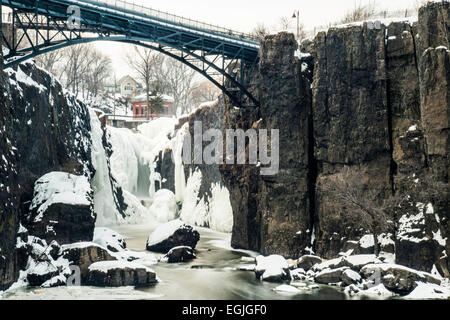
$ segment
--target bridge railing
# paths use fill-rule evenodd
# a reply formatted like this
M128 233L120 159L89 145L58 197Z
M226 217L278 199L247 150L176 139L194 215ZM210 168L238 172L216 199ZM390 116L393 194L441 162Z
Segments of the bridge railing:
M227 36L235 37L235 38L257 42L257 40L253 35L236 31L216 25L202 22L155 9L154 9L137 4L119 0L77 0L73 2L87 3L92 4L96 4L100 7L105 4L108 8L117 9L122 9L128 12L132 12L140 16L145 15L150 19L155 18L185 27L189 27L204 31L209 31L221 34Z

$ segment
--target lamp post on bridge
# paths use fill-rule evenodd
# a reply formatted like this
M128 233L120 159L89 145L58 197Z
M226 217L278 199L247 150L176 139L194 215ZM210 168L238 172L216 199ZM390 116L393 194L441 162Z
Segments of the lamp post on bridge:
M297 20L297 30L296 28L297 34L297 42L299 45L300 37L300 23L299 14L299 10L295 10L293 15L292 18Z

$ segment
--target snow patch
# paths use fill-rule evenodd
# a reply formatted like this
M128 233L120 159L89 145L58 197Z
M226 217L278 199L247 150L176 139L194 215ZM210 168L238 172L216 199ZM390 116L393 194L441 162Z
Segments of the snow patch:
M148 267L138 263L121 260L122 261L106 261L98 262L94 263L89 266L89 271L96 271L104 273L108 273L109 270L120 269L130 269L135 270L140 269L144 269L145 271L154 273L154 271Z
M155 195L153 199L153 203L150 210L156 218L157 221L162 223L174 220L176 218L177 208L177 204L175 196L173 192L165 189L160 189Z
M181 220L177 219L169 222L158 227L156 229L149 237L147 242L147 246L152 246L156 244L160 243L168 238L175 233L175 231L182 227L184 224Z
M90 195L92 191L88 179L84 176L78 176L62 172L50 172L37 180L35 184L33 199L29 210L33 210L37 208L37 215L34 221L35 222L41 221L44 213L52 204L60 203L63 204L83 206L90 206L91 202Z
M91 129L91 136L92 144L91 153L92 163L96 171L94 176L91 182L94 193L94 210L97 214L96 226L102 226L109 225L117 223L117 218L120 214L116 207L110 177L107 158L103 144L103 131L99 120L94 110L89 108Z

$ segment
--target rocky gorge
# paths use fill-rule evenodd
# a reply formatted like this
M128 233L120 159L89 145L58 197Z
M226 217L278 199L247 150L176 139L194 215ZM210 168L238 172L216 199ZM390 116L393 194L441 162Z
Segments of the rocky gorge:
M240 129L259 128L280 129L280 173L274 176L259 176L259 168L252 166L220 165L216 169L197 167L203 173L202 188L218 181L229 189L233 217L232 246L237 248L254 250L266 255L276 254L295 259L311 252L325 259L332 259L345 254L373 254L375 245L369 229L361 224L361 219L352 219L351 209L342 210L324 187L345 168L363 175L362 187L376 193L379 201L398 194L407 200L388 218L388 222L376 236L382 253L393 255L397 264L427 272L436 271L442 276L449 277L449 195L448 191L449 167L449 56L448 43L450 6L445 2L428 4L420 9L417 22L401 19L380 23L359 23L335 27L320 33L312 40L303 41L300 56L294 56L297 46L293 35L286 33L267 36L261 45L259 71L253 77L253 91L262 104L256 109L237 108L226 99L221 99L214 105L199 109L185 120L191 129L193 121L202 121L205 127ZM161 170L162 177L168 172Z
M167 144L155 156L155 172L161 176L155 189L171 190L177 199L181 220L190 225L231 232L231 246L236 249L252 250L261 253L246 270L253 270L258 278L270 281L308 281L324 284L341 284L348 293L365 290L373 274L378 273L384 287L392 293L406 295L425 282L437 284L450 276L450 240L449 151L450 69L449 32L450 10L448 2L428 4L420 9L417 21L402 20L375 24L366 22L331 28L302 43L300 53L296 55L297 43L292 33L281 33L267 36L261 44L259 70L252 77L251 90L261 103L256 109L234 106L225 96L179 120ZM2 73L0 107L0 291L25 278L31 286L54 286L64 284L71 274L70 265L81 265L81 277L87 284L100 286L149 285L157 283L156 274L147 266L155 264L154 257L127 250L123 240L103 244L96 223L107 216L125 218L141 210L111 173L112 135L97 119L98 115L69 93L48 73L29 61ZM179 155L177 139L183 140L187 131L194 137L194 121L202 121L203 129L278 129L280 136L280 165L278 175L261 176L258 165L203 165L192 163L180 166L176 159ZM407 199L389 217L375 236L362 219L356 219L352 209L339 207L326 186L346 169L365 176L360 187L382 201L394 195ZM191 226L185 226L173 235L189 233L193 239L180 242L171 238L162 250L167 259L193 259L199 235ZM221 221L213 213L223 203L230 221ZM196 190L194 199L181 198L179 189L191 188ZM38 264L56 267L51 272L39 273ZM68 193L79 201L68 201L59 195ZM381 248L379 258L374 255L376 246Z

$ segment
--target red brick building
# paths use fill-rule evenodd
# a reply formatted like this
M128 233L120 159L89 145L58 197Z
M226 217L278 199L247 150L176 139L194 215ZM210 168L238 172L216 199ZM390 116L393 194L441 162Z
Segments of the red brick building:
M138 96L134 98L132 102L133 107L133 118L138 119L146 119L146 114L147 100L144 94ZM150 109L149 116L152 120L153 118L170 117L174 117L174 100L172 97L163 95L163 99L164 105L162 113L153 113L150 104Z

